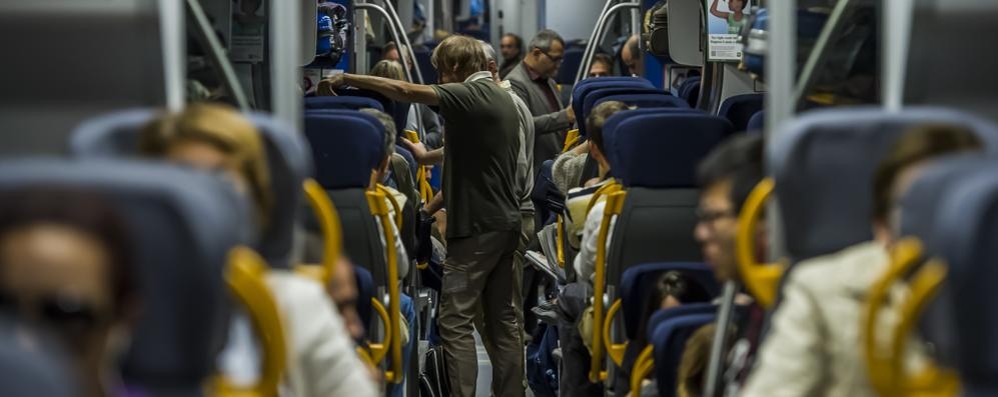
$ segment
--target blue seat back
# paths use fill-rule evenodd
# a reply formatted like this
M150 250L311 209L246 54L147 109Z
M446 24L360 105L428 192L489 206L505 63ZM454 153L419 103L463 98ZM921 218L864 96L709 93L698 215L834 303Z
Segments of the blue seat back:
M624 95L637 95L641 94L650 95L658 95L661 97L673 97L666 91L660 90L656 88L642 87L615 87L612 86L608 87L594 89L587 93L583 101L582 114L586 119L596 106L597 102L606 97ZM669 103L676 107L689 108L682 101L678 101Z
M749 130L750 121L755 114L763 110L764 94L758 93L750 93L729 97L723 101L719 110L718 115L727 119L731 122L737 132Z
M679 88L679 94L678 96L686 101L690 107L696 107L697 105L699 95L701 80L701 76L692 76L683 81Z
M302 183L313 174L312 163L307 143L290 125L276 120L263 113L251 113L246 116L257 127L264 141L271 185L270 190L275 203L269 215L270 223L259 237L259 242L255 247L271 266L277 268L290 268L296 222L300 215L303 196ZM138 157L138 143L142 127L158 115L157 111L150 109L130 109L95 117L80 124L71 134L69 151L72 155L83 158L118 157Z
M604 88L645 88L654 89L654 87L649 81L642 78L634 77L604 77L600 78L591 78L582 80L573 87L571 105L576 115L585 115L584 108L585 99L589 93L597 89ZM585 135L584 117L578 124L581 133Z
M678 370L687 341L693 333L701 327L715 321L717 315L713 313L695 314L677 317L660 322L651 335L651 342L653 346L654 372L660 396L672 397L676 395L677 387Z
M576 47L570 47L565 49L562 62L558 70L558 73L555 80L558 84L574 84L577 72L581 66L584 49ZM588 71L585 71L585 75L588 76Z
M374 116L356 111L343 110L306 111L305 120L305 133L312 149L317 178L320 184L328 190L351 188L366 188L370 182L371 171L377 168L384 158L384 127Z
M227 336L229 303L223 270L228 252L233 246L250 241L244 232L250 228L248 205L231 187L214 176L160 163L106 159L79 161L48 159L29 159L0 162L0 192L37 186L42 187L61 186L95 191L108 199L124 220L133 240L137 282L143 308L134 329L130 348L124 359L122 371L127 383L149 388L170 387L176 390L200 390L206 378L214 373L216 356Z
M611 101L620 101L630 106L634 106L639 108L690 109L686 102L672 95L652 94L622 94L620 95L611 95L600 98L594 103L593 108L604 102Z
M375 291L373 277L370 271L360 266L354 266L355 278L357 285L358 296L357 307L356 307L362 322L367 330L372 329L372 305L371 298L375 297Z
M427 48L419 47L414 48L415 61L416 67L418 67L423 78L424 84L436 84L438 79L436 70L431 63L432 50Z
M752 115L746 126L746 132L757 132L761 133L765 127L765 112L761 110Z
M353 96L318 96L314 97L306 97L304 101L304 109L341 109L358 110L366 108L372 108L380 111L384 111L383 105L378 101L372 98Z
M927 108L911 108L889 115L878 108L861 108L820 110L807 113L787 125L766 153L767 161L773 172L776 184L776 192L783 221L786 250L793 263L816 256L828 254L872 238L870 223L873 172L881 159L900 135L913 125L928 123L945 123L969 127L980 134L990 148L998 135L989 124L969 115L947 110Z
M702 289L710 297L718 295L720 288L711 269L702 263L669 262L644 264L629 268L623 272L620 287L620 294L622 301L623 319L625 334L628 340L635 340L640 330L642 311L655 283L660 276L670 271L678 271L686 282L689 287ZM684 306L693 303L706 303L706 301L694 302L682 302Z
M383 111L392 117L399 133L404 129L407 122L410 105L409 103L395 101L375 91L359 89L340 89L335 92L340 96L360 97L372 99L380 103Z

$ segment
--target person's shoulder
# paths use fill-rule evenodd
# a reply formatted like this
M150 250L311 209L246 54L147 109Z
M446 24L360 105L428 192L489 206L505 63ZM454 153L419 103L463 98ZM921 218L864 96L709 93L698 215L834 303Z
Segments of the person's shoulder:
M837 252L809 259L796 264L794 269L789 274L787 284L814 290L822 290L864 288L868 286L870 275L880 268L888 260L887 253L881 245L875 242L865 242L848 247Z

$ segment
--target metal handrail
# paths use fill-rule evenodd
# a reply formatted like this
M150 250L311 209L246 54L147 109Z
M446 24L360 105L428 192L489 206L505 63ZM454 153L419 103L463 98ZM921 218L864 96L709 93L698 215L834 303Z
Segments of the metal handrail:
M596 43L601 42L605 33L607 25L607 21L619 11L625 9L640 9L640 3L622 3L613 6L604 14L602 16L596 27L596 41L587 46L594 48L584 58L577 74L576 84L587 71L588 71L590 67L595 54Z
M415 54L411 43L405 31L404 25L401 20L391 1L385 0L386 8L389 13L393 18L400 33L402 33L401 37L404 41L404 44L407 48L410 56L408 59L409 62L415 62ZM414 65L406 65L407 60L401 50L399 52L403 59L403 65L407 67L414 68L416 71L416 76L419 84L425 84L423 77L419 68Z
M851 11L855 2L851 0L840 0L836 4L817 40L806 62L803 67L798 82L797 80L794 102L797 109L801 108L806 97L807 91L817 76L818 69L825 64L828 57L828 52L827 50L831 43L832 38L838 35L845 26L848 15L847 11Z
M220 41L216 35L199 1L195 0L186 0L187 10L195 22L197 36L198 40L203 46L207 47L209 58L221 75L225 88L232 96L240 110L246 111L251 109L248 99L239 82L233 67Z
M389 22L390 32L395 43L401 43L397 29L389 13L382 7L378 5L370 3L359 3L354 5L355 9L360 10L372 10L377 12ZM411 71L404 67L403 67L407 81L411 83L414 83L412 76ZM401 51L399 51L400 55L404 57ZM404 59L403 64L404 66Z
M595 50L597 29L594 28L590 35L589 40L583 54L583 62L589 57L589 53ZM607 0L597 19L596 26L597 26L603 21L603 17L611 6L616 0ZM580 64L580 68L577 72L575 79L575 83L578 83L583 75L581 66Z

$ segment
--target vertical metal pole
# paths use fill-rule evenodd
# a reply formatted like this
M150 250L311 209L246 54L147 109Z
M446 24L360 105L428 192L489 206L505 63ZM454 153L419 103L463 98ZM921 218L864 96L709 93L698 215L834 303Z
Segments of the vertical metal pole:
M718 395L718 391L722 390L721 383L725 359L724 354L726 350L727 334L727 330L731 325L733 319L734 303L739 287L735 281L729 281L725 283L722 295L722 299L716 323L715 332L709 358L703 396L708 397L713 397Z
M598 45L597 33L598 27L612 4L616 0L607 0L597 19L596 24L589 38L589 40L583 54L583 65L589 57L590 53L594 52ZM576 83L581 80L584 75L583 68L581 65L579 70L576 75L575 82ZM528 53L531 49L527 48L526 50Z
M882 76L881 81L881 87L884 109L891 112L899 111L903 105L904 88L910 35L912 12L912 0L886 0L881 12L882 16L881 30L883 37L884 48L882 52L881 69Z
M366 31L367 27L367 10L362 10L355 5L362 4L362 0L355 2L354 15L354 52L353 56L354 62L354 69L352 72L358 74L367 74L368 68L368 59Z
M300 91L301 77L301 70L298 64L300 59L299 26L301 22L301 2L297 0L290 1L270 0L270 26L269 31L272 50L270 54L271 74L271 101L274 117L290 124L300 133L302 124L302 95Z
M166 101L167 108L171 111L179 111L184 107L186 98L186 52L184 3L174 0L160 0L158 4L160 21L160 31Z
M207 51L210 60L219 73L224 87L230 94L241 111L250 111L250 103L239 81L235 71L226 51L221 42L217 37L201 5L199 0L187 0L187 8L194 23L196 33L199 40Z
M796 33L797 29L795 0L773 0L771 4L768 24L769 30L769 48L767 56L766 78L769 88L766 97L766 146L772 145L779 136L781 125L793 117L795 112L794 83L796 72ZM783 257L785 250L782 225L776 201L772 200L768 208L767 215L767 224L770 244L768 255L772 258Z

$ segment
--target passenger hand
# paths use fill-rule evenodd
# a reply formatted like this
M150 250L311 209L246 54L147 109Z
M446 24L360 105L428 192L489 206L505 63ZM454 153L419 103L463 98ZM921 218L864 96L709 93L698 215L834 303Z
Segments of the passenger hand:
M576 121L576 116L573 108L570 103L570 105L569 106L565 108L567 116L570 123L575 123Z
M329 77L320 81L317 90L317 95L322 96L336 96L335 90L345 85L345 75L341 73Z
M412 154L415 159L419 162L426 158L428 151L423 143L415 143L403 137L401 140L402 145L406 147Z

